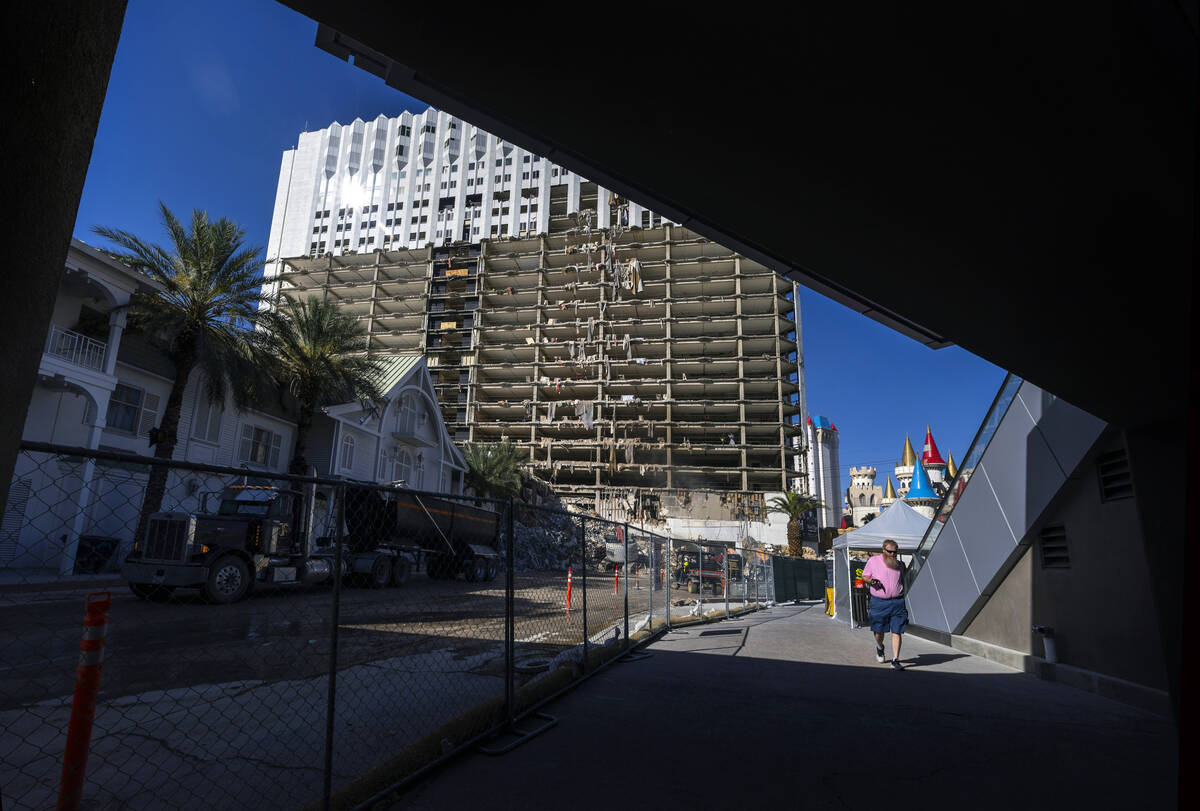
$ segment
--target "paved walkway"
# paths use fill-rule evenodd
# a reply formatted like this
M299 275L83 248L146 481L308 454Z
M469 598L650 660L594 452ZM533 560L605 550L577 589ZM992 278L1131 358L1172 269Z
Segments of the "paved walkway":
M909 667L901 673L875 662L871 636L827 618L819 605L777 607L739 621L711 624L668 635L650 646L651 658L616 664L543 709L558 718L558 725L505 756L464 755L412 787L388 808L426 810L453 808L685 809L1006 808L1175 808L1177 749L1170 720L1095 695L1039 679L925 640L906 638L901 658Z

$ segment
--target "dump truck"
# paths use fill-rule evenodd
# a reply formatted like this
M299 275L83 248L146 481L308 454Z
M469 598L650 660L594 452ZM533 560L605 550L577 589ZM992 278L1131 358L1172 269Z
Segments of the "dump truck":
M198 512L160 512L149 517L146 533L122 563L122 574L136 597L161 601L179 588L198 588L208 603L233 603L245 597L256 585L295 586L332 581L339 550L330 490L310 486L307 491L243 484L228 485L219 494L217 510L209 513L207 494ZM432 579L451 579L461 574L473 582L493 579L499 571L500 556L495 547L500 518L494 513L451 501L402 491L346 485L340 545L342 582L376 588L403 585L412 573L423 568Z

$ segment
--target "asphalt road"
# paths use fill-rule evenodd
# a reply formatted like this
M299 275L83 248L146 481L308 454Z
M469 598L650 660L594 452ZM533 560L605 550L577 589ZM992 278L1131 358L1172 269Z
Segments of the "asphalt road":
M253 679L264 681L303 678L329 672L334 589L329 585L289 589L260 587L240 604L205 605L194 592L181 591L167 603L142 602L124 589L113 590L100 699L105 700L149 691ZM381 589L341 588L338 669L372 661L448 649L466 657L504 640L504 575L489 583L435 581L416 573L403 587ZM72 693L86 590L0 594L0 709L9 709ZM554 653L583 641L583 590L588 588L588 636L622 620L625 586L610 573L574 574L571 617L566 616L566 578L562 572L517 572L515 589L516 639L526 653ZM629 584L630 614L646 613L651 597L646 575ZM694 602L697 596L672 587L669 600ZM656 614L662 610L664 590L655 591Z
M88 769L88 808L294 808L320 796L334 591L328 587L259 589L240 604L211 606L185 591L168 603L144 602L123 590L113 590L107 646ZM378 590L341 588L333 765L335 785L341 785L473 707L504 694L504 582L433 581L418 573L403 587ZM42 808L52 806L61 765L86 590L0 591L0 802L4 808ZM587 591L587 636L598 644L622 629L627 598L632 629L645 622L653 598L655 621L663 620L668 601L677 619L723 603L708 595L703 607L684 589L652 590L645 574L627 585L609 572L573 575L570 617L566 610L566 578L563 572L518 572L515 579L515 635L519 682L538 677L538 665L584 641L583 594Z

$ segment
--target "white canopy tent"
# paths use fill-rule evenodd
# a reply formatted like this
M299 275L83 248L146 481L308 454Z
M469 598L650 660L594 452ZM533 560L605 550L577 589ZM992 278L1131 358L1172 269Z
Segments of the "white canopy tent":
M894 540L899 547L901 560L911 555L918 547L932 521L901 500L898 500L880 513L879 517L864 526L841 535L834 541L834 618L853 625L850 600L851 588L850 550L878 552L885 540Z

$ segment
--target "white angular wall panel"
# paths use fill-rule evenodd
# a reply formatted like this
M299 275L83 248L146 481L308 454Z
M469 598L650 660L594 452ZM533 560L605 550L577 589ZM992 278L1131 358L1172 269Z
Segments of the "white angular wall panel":
M979 597L979 592L975 585L975 580L967 562L963 549L954 533L943 532L938 541L937 548L939 553L935 560L931 557L927 564L932 563L937 595L951 632L956 632L956 626L961 618L968 613Z
M1104 421L1060 399L1053 399L1043 405L1044 413L1039 423L1039 430L1063 472L1070 475L1097 440L1106 426Z
M910 622L947 633L950 633L950 626L941 605L934 571L927 564L922 570L919 577L911 589L906 601L910 616Z

